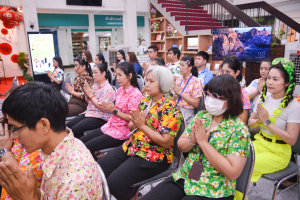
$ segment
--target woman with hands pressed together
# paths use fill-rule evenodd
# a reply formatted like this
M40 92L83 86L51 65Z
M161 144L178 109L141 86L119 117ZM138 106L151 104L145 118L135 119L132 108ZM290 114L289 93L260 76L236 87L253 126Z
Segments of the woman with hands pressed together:
M221 75L212 79L205 87L205 103L207 111L200 111L186 128L184 132L178 141L178 145L179 149L185 152L189 152L185 162L179 171L174 173L172 177L168 178L163 182L158 185L141 199L145 200L151 199L172 200L182 199L187 200L195 199L204 200L212 199L225 200L232 200L234 197L236 181L243 169L246 162L249 151L249 143L250 139L247 127L239 117L243 110L243 103L241 97L241 89L239 84L231 75Z
M176 79L175 84L172 92L176 94L175 95L177 99L177 103L183 115L185 122L187 126L193 118L194 116L194 109L198 107L199 105L200 99L202 96L201 88L202 88L200 79L197 78L198 74L197 68L195 67L194 66L194 58L191 56L187 55L187 56L182 57L180 61L180 74L184 77L178 77L180 78Z
M300 128L300 106L299 99L293 99L293 92L295 88L295 78L294 65L290 60L283 58L276 58L273 62L267 77L266 83L264 87L260 98L249 120L249 127L255 127L260 126L261 132L255 135L255 140L253 143L255 151L255 165L251 181L255 182L259 180L262 174L272 173L286 168L291 158L291 146L294 145L297 140Z
M75 67L75 71L78 75L75 79L73 84L72 86L68 83L66 83L66 88L68 92L72 95L69 101L68 102L69 111L67 117L72 116L76 116L82 113L87 110L86 109L88 104L85 100L84 85L87 82L91 87L94 83L94 81L92 77L92 71L90 66L85 58L79 59L81 58L76 58L74 62Z
M111 151L98 161L104 172L107 179L109 188L112 195L119 200L130 200L135 194L138 188L130 187L134 184L152 177L168 169L173 159L173 146L174 140L181 125L183 120L182 115L176 103L170 95L168 91L173 87L173 76L167 68L156 66L149 68L146 72L146 90L149 96L142 99L137 108L130 111L130 121L129 126L132 131L129 139L121 146Z
M69 121L66 126L72 129L73 133L76 138L81 138L86 131L93 130L102 126L108 121L112 114L104 110L102 106L100 106L102 102L109 102L112 104L115 94L114 90L110 84L111 76L109 70L107 69L107 65L103 64L98 64L92 69L93 73L93 78L95 82L91 88L88 82L84 83L83 91L84 91L86 97L85 99L88 103L87 109L84 113Z
M117 72L117 79L116 79L121 87L117 90L115 98L115 105L111 102L106 101L102 101L100 105L101 109L113 115L112 116L105 125L87 133L87 134L80 139L84 142L86 146L94 157L95 160L98 160L94 152L98 150L120 146L126 140L130 137L130 131L128 127L128 124L130 120L130 110L137 109L138 104L141 100L143 96L142 95L138 88L137 77L134 67L131 63L127 62L122 62L117 65L116 74Z
M252 113L255 106L255 104L259 98L264 86L269 70L272 64L273 59L269 58L263 60L260 66L260 72L261 78L253 80L248 87L245 88L249 96L251 107Z
M53 67L55 67L53 73L50 71L47 72L47 74L51 81L51 85L55 88L59 90L61 90L62 86L61 88L62 85L61 85L64 78L64 67L61 58L59 56L55 56L53 59Z

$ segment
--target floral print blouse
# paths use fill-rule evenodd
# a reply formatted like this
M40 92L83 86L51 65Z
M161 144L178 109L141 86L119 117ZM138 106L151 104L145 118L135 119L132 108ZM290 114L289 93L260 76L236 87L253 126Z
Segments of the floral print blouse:
M197 195L212 198L226 197L234 194L235 192L236 180L230 180L212 166L204 154L199 157L201 148L196 144L190 152L183 165L179 171L173 174L174 181L181 179L185 179L184 188L186 195ZM216 127L210 130L210 134L211 138L208 142L223 156L231 155L248 157L250 143L250 136L247 127L240 118L231 118L227 119L223 119L221 123ZM204 127L209 127L212 121L213 116L206 111L200 111L186 128L183 134L186 134L189 138L191 135L193 123L197 118L201 118L203 121ZM194 162L201 159L204 166L199 182L188 178L189 172Z
M182 75L180 73L180 61L177 62L173 64L169 63L165 66L172 72L172 74L175 76L182 77Z
M59 81L62 81L64 77L64 71L60 68L55 68L55 69L53 73L54 80L55 79Z
M252 81L249 86L245 88L246 92L248 93L248 95L257 90L257 86L258 82L259 79L256 79ZM260 96L260 94L257 95L252 99L250 101L252 111L254 110L255 104L257 101L257 100Z
M13 152L14 157L18 162L19 163L19 167L22 171L26 172L28 166L32 165L33 171L35 175L37 181L37 185L39 189L42 182L42 178L43 174L42 165L43 163L40 150L33 152L30 154L29 155L26 151L16 139L15 142L12 148L11 149L12 154ZM4 188L2 188L1 199L2 200L12 200L12 199L8 194Z
M152 129L159 132L161 134L169 134L176 137L177 133L179 130L183 120L183 117L176 103L170 95L169 93L166 93L151 109L146 117L146 124ZM151 162L155 162L159 163L163 161L164 157L167 156L167 162L172 164L173 154L173 148L174 144L167 149L161 147L150 140L147 135L140 130L136 129L131 136L123 145L123 149L125 153L129 156L133 156L137 155L146 160ZM151 96L143 98L138 107L138 112L146 114L149 103L152 97Z
M95 82L93 86L91 87L94 89L94 93L95 97L98 101L99 105L102 101L109 101L113 103L115 95L115 91L114 90L107 80L100 85L99 84ZM112 114L104 110L105 111L102 111L96 107L95 106L92 102L93 101L89 101L88 103L87 110L83 113L85 113L85 117L89 117L100 118L106 121L108 121Z
M117 90L115 98L115 105L117 110L123 112L121 113L130 114L130 110L136 110L138 106L139 103L143 97L139 89L135 87L131 86L126 89L125 91L123 87L122 87ZM121 140L127 140L129 137L130 131L128 126L128 122L115 115L112 115L112 116L105 125L102 126L101 129L103 133L108 135L116 139Z
M202 92L201 88L202 88L200 79L192 75L191 75L192 77L187 86L183 92L183 93L188 95L189 96L194 99L200 97L202 97ZM195 109L195 107L194 107L181 98L178 103L178 106L184 108ZM176 85L180 85L182 91L190 77L190 75L187 79L183 80L183 77L178 78L176 81Z
M94 83L94 81L92 77L87 73L88 74L79 75L76 77L75 78L73 83L74 91L78 93L81 93L81 97L80 98L84 100L85 98L85 94L83 89L84 87L85 82L86 82L92 87Z
M243 109L246 110L251 110L251 106L249 96L247 92L244 88L241 87L241 93L242 93L241 97L243 101Z
M71 199L93 199L102 200L102 183L101 176L97 163L93 158L90 152L82 142L74 137L72 132L68 129L69 133L59 144L50 155L43 154L43 158L44 162L43 167L44 173L41 188L41 200Z

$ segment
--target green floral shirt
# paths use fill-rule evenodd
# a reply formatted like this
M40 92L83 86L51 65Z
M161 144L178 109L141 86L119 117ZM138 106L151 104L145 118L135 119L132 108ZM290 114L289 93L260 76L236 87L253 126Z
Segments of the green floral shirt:
M236 180L230 180L213 167L203 153L201 159L204 166L199 182L188 178L189 172L194 162L199 160L200 148L197 144L189 153L184 164L179 171L173 174L173 177L176 182L179 179L185 179L184 188L186 195L196 195L211 198L215 198L226 197L234 194L236 184ZM210 130L211 138L209 142L221 155L225 156L230 155L243 156L248 157L250 136L247 127L240 118L232 118L228 119L225 119L216 127ZM191 136L192 126L196 118L202 118L205 127L209 127L213 116L205 111L200 111L186 128L184 134Z
M166 93L151 109L146 117L146 124L152 129L159 132L161 134L169 134L176 137L182 123L183 117L178 106L169 93ZM159 163L163 161L164 157L167 156L168 163L172 163L173 155L173 145L167 149L165 149L151 141L145 133L138 129L134 131L129 139L123 143L123 149L125 153L130 156L139 156L151 162L155 162ZM146 114L147 108L152 97L151 96L147 97L144 97L139 104L138 108L138 112Z

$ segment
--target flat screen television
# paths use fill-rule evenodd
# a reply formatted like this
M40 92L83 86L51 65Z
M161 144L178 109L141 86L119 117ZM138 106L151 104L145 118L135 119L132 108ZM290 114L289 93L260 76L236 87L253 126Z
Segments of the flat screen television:
M271 37L272 29L271 25L266 27L253 27L235 28L231 28L213 29L213 35L212 58L214 60L223 60L224 56L228 54L235 54L240 61L246 61L250 62L261 61L266 58L270 56Z
M34 75L38 75L45 74L49 71L53 72L54 71L53 62L53 57L55 57L55 52L54 41L53 32L28 32L28 38L32 68Z
M102 6L102 0L66 0L66 5L72 5L87 6Z
M198 37L190 37L192 38L187 38L187 49L190 50L198 50Z

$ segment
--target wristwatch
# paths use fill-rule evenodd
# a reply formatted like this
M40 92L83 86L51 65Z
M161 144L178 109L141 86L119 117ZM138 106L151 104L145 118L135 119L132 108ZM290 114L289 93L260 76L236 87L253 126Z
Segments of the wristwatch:
M117 115L118 111L116 108L113 112L114 115Z
M189 139L188 140L191 146L195 146L196 144L197 143L193 143L191 140L191 136L187 138Z
M268 118L264 123L265 126L268 126L271 122Z
M10 152L10 150L6 149L0 149L0 158L6 154L8 152Z

